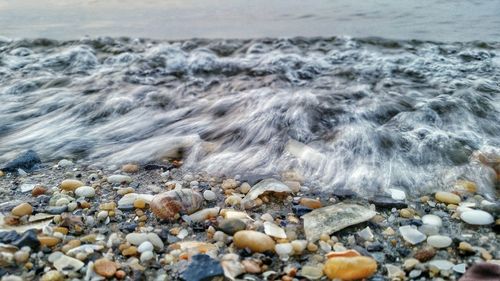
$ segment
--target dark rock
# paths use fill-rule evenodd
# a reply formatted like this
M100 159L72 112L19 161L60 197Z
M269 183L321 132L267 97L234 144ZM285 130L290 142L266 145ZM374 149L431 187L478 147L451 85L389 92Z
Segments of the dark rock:
M246 229L246 223L239 219L224 219L219 225L219 229L225 233L232 236L233 235L238 231Z
M484 211L488 212L494 216L500 216L500 202L496 202L490 205L485 205L481 207Z
M338 188L333 191L333 196L334 196L342 200L345 199L352 199L358 197L358 194L355 192L351 190L342 188Z
M53 214L55 215L60 214L66 211L68 207L66 206L51 206L47 208L46 207L45 212L49 214Z
M126 233L129 233L134 232L137 227L137 223L133 222L124 222L120 224L120 230L121 230Z
M434 248L430 247L426 247L424 248L419 250L415 253L414 258L415 258L421 262L426 262L430 260L436 255L436 251Z
M213 259L209 256L203 254L193 255L191 263L188 266L186 270L181 273L181 278L186 281L208 281L215 277L224 276L224 272L220 264L220 262Z
M400 225L402 226L409 225L422 226L423 224L424 223L420 220L416 219L407 219L400 221Z
M15 241L11 244L19 248L26 246L30 247L32 249L36 249L39 247L40 243L37 237L37 233L35 229L31 229L26 231Z
M372 252L377 251L381 251L385 248L384 247L380 242L375 242L371 243L366 247L367 251Z
M403 201L395 200L390 197L380 195L382 196L375 196L370 199L369 198L369 202L373 204L377 207L390 209L394 208L399 209L408 207L407 206L407 204Z
M9 244L10 244L14 241L18 240L20 237L20 236L16 231L12 230L13 231L6 231L0 232L0 243Z
M492 263L479 263L470 267L465 273L458 281L496 281L500 280L500 265Z
M313 209L300 205L294 205L296 206L292 206L292 210L295 215L299 216L299 217L304 215L312 211Z
M144 169L148 171L151 170L156 170L163 169L164 171L169 170L175 167L173 165L169 163L168 165L150 164L146 164L144 167Z
M34 165L40 164L41 162L40 158L36 152L32 150L28 150L28 151L18 156L13 160L5 165L1 170L5 171L6 172L15 172L19 169L28 170L30 170L36 166Z

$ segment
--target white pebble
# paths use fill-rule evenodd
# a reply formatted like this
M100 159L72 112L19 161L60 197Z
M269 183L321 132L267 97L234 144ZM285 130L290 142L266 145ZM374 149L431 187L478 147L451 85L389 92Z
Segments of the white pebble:
M213 191L209 190L206 190L203 192L203 196L205 200L210 201L214 201L216 199L216 195Z
M76 189L75 192L76 197L80 197L89 198L94 197L95 193L95 191L93 187L89 186L81 186Z
M66 206L68 205L70 201L66 198L61 198L57 200L55 204L57 206Z
M292 244L288 243L281 243L283 244L278 244L275 246L275 250L276 252L282 260L288 260L290 255L293 251L293 247Z
M440 228L442 225L442 220L439 216L431 214L427 215L424 215L422 218L422 220L423 224L436 226L436 227Z
M100 222L101 221L105 220L108 216L108 212L104 210L102 211L101 211L97 214L97 218Z
M427 238L427 243L433 247L436 248L445 248L451 245L452 241L453 240L449 237L441 235L432 235Z
M148 241L144 241L146 242L141 243L137 249L139 253L143 253L149 251L153 251L154 247L152 243Z
M143 263L147 262L153 259L154 257L154 256L153 252L149 251L145 251L147 252L143 252L140 257L140 261Z
M464 212L460 214L461 219L465 222L472 225L488 225L494 222L494 219L492 215L484 211L480 210L470 210Z
M422 233L415 228L411 227L413 226L406 225L399 228L399 231L404 239L406 241L414 245L418 244L422 242L426 239L426 235Z
M406 199L406 195L404 191L397 189L389 189L390 195L391 193L391 198L395 200L399 200L402 201Z
M132 182L132 178L128 176L124 175L112 175L107 178L107 181L112 184L115 184L128 183Z

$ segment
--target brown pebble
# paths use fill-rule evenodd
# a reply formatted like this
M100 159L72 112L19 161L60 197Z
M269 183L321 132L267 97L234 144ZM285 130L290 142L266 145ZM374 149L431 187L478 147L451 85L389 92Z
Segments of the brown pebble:
M22 203L12 209L11 214L14 216L21 217L27 215L31 215L33 211L33 210L32 206L28 203Z
M56 270L50 270L44 274L40 280L41 281L64 281L65 278L64 278L63 274Z
M11 215L7 215L2 219L4 220L4 224L12 226L17 225L20 223L19 218L16 216Z
M122 255L127 256L133 256L137 254L137 247L133 246L131 246L127 248L122 251Z
M426 247L419 250L415 253L414 258L415 258L421 262L426 262L430 260L435 256L436 252L436 251L434 248L430 247Z
M38 239L41 245L41 246L52 247L56 245L60 242L60 239L55 237L47 236L38 236Z
M321 202L318 200L313 199L309 198L302 198L299 200L299 204L306 207L313 209L321 208L322 206Z
M133 204L134 208L143 209L146 207L146 203L144 199L139 198L135 200Z
M4 172L0 170L0 177L3 177L4 176Z
M94 271L98 274L107 278L113 277L117 271L117 267L116 263L105 258L101 258L101 259L96 260L94 264Z
M126 273L122 270L118 270L117 272L116 270L115 277L118 279L124 279L126 277Z
M235 233L233 237L233 242L236 247L242 249L247 248L255 252L259 252L274 251L275 243L273 239L267 235L263 233L255 231L249 230L242 230Z
M79 187L84 186L84 183L78 180L70 179L66 180L65 179L62 183L61 181L60 188L63 190L70 191L74 191L75 189Z
M122 166L122 171L126 173L137 173L139 170L139 166L134 164L127 164Z
M244 267L246 272L249 273L256 274L261 273L261 269L259 265L255 262L250 260L244 260L243 259L242 264Z
M68 228L64 227L57 226L53 228L54 233L55 232L58 232L64 234L64 235L68 234L69 231Z
M32 195L33 197L37 197L46 193L47 191L47 189L45 187L38 185L37 186L36 185L32 191Z

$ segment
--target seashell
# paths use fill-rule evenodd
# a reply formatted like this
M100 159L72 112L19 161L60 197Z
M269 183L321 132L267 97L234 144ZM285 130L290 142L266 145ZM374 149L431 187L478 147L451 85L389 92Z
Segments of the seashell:
M183 189L179 190L173 190L161 193L154 196L150 204L150 207L153 213L158 217L162 219L169 220L174 218L176 214L191 214L200 209L204 200L201 194L197 192L190 189Z

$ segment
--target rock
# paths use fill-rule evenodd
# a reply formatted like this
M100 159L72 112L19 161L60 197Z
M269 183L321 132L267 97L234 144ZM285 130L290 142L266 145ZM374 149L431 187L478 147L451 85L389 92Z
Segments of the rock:
M29 259L30 255L28 251L20 250L18 251L16 251L14 255L14 259L15 259L17 264L22 264L26 263Z
M33 197L37 197L46 193L47 189L42 186L38 185L39 186L35 186L31 193Z
M143 252L140 256L140 260L143 264L144 263L148 262L154 258L154 253L151 251L145 251L147 252Z
M291 207L294 214L300 217L312 211L313 209L300 205L295 205Z
M340 257L328 259L325 264L323 270L326 275L331 279L351 280L355 280L367 278L373 275L377 270L377 265L376 261L371 258L362 256L356 257Z
M61 255L60 257L56 259L53 263L54 267L60 272L67 271L77 271L83 267L84 263L83 262L79 260L65 255Z
M145 200L141 198L137 198L137 199L133 201L135 202L133 204L134 208L140 209L144 209L146 206L146 202Z
M139 170L139 166L134 164L127 164L123 165L121 170L126 173L137 173Z
M225 233L229 235L233 235L237 232L246 229L246 223L239 219L224 219L219 225L219 229Z
M122 175L112 175L108 177L107 178L108 183L114 184L116 185L128 183L132 182L132 178L130 176Z
M436 192L435 197L436 200L443 203L449 204L453 204L458 205L461 201L461 197L453 193L441 191L440 192Z
M390 264L386 264L385 266L386 268L388 277L390 280L394 280L394 279L398 280L402 280L404 279L406 274L405 273L400 267Z
M276 244L275 246L275 250L276 254L280 257L280 259L285 261L289 259L290 256L293 252L293 247L291 243L282 243L280 244Z
M478 263L471 266L459 280L460 281L495 281L500 280L500 265L492 263Z
M250 273L257 274L262 272L260 271L262 271L260 267L256 262L249 260L243 260L242 263L243 267L244 265L245 272Z
M148 241L148 238L147 233L129 233L131 234L127 234L125 238L127 242L128 242L133 245L140 245L144 242Z
M397 189L390 189L388 190L390 194L392 199L400 201L404 201L406 199L406 195L404 191Z
M218 207L214 207L212 208L207 208L194 213L190 215L189 214L189 219L193 222L202 222L208 219L217 217L220 211L220 208Z
M63 159L59 161L57 165L62 168L66 168L74 165L75 164L71 161L66 159Z
M442 221L440 217L432 214L428 214L430 215L424 215L422 218L422 220L423 224L436 226L436 227L440 228L442 225Z
M116 263L105 258L97 259L94 263L94 271L98 274L107 278L110 278L114 276L117 270L117 266Z
M458 272L456 273L464 274L466 271L466 264L464 263L460 263L462 264L458 264L452 267L453 271Z
M139 245L138 249L137 249L139 253L143 253L147 251L153 251L154 249L154 247L152 243L148 241L144 241Z
M445 248L450 246L452 242L452 239L449 237L441 235L432 235L427 238L427 243L433 247L436 248Z
M27 215L31 215L33 213L33 209L31 205L28 203L22 203L12 209L11 214L15 216L20 217Z
M252 187L243 199L241 203L244 208L254 207L255 205L254 201L261 195L265 193L292 193L292 190L285 184L275 179L266 179L261 181Z
M418 228L420 232L424 233L426 235L435 235L439 234L439 227L432 225L424 224Z
M183 189L179 190L173 190L158 194L159 195L154 196L150 204L151 211L160 219L170 220L174 219L177 214L191 214L200 209L202 205L203 201L202 195L197 192L190 189Z
M70 179L68 179L61 182L60 187L62 190L71 191L73 191L79 187L84 186L84 183L78 180Z
M404 201L396 200L390 197L381 195L379 195L369 199L368 201L378 207L383 208L391 209L393 208L400 209L405 208L408 206L407 205Z
M263 233L255 231L249 230L243 230L234 234L233 241L235 246L242 249L247 248L254 252L259 252L274 251L275 245L274 240L267 235Z
M434 267L438 269L440 271L447 271L451 269L455 265L447 260L433 260L428 263L430 267Z
M299 204L308 208L313 209L317 209L322 207L322 205L320 201L315 199L306 198L302 198L299 200Z
M216 277L224 277L224 272L220 263L209 256L203 254L193 255L190 263L186 269L181 274L181 278L186 281L202 281L211 280Z
M430 247L425 247L425 248L418 250L413 257L421 262L425 262L430 260L435 256L436 252L436 251L434 248Z
M20 187L21 192L23 193L32 191L35 187L35 184L32 184L28 183L26 184L22 184Z
M323 267L320 263L318 266L314 266L306 265L303 266L300 272L300 276L306 277L307 279L312 280L316 280L320 279L323 275Z
M460 214L460 218L465 222L472 225L487 225L491 224L495 221L494 220L493 216L486 212L481 210L470 210L464 212Z
M19 155L14 159L10 162L5 165L1 170L5 172L15 172L19 170L17 169L22 169L28 171L35 167L35 165L40 164L41 162L40 158L36 152L32 150L28 150L28 151L24 153Z
M3 177L5 175L3 171L1 169L0 171L0 177Z
M322 234L330 234L345 228L368 220L375 216L376 212L361 205L341 203L317 209L302 216L304 220L304 231L306 236L309 241L315 241L319 239Z
M39 240L41 246L52 247L56 245L60 242L60 239L56 237L48 236L38 236L38 240Z
M414 245L418 244L422 242L426 239L426 236L415 228L409 225L399 227L399 231L405 241L409 242L410 244Z
M283 239L287 238L285 231L282 228L275 224L271 222L266 221L263 225L264 225L264 232L268 235L274 237Z
M63 274L56 270L51 270L47 272L41 277L40 281L64 281L65 279Z
M216 200L216 195L213 191L209 190L205 190L203 193L203 195L204 199L208 201L212 201Z
M77 188L76 187L75 193L76 197L91 198L95 196L95 191L93 187L87 186L82 186Z
M32 249L36 249L39 247L40 243L38 240L37 236L36 231L35 229L32 229L25 231L19 238L11 243L13 245L17 247L17 248L21 248L25 246L29 247Z
M373 241L374 237L374 236L370 228L371 227L367 227L362 230L357 232L357 235L365 241Z

